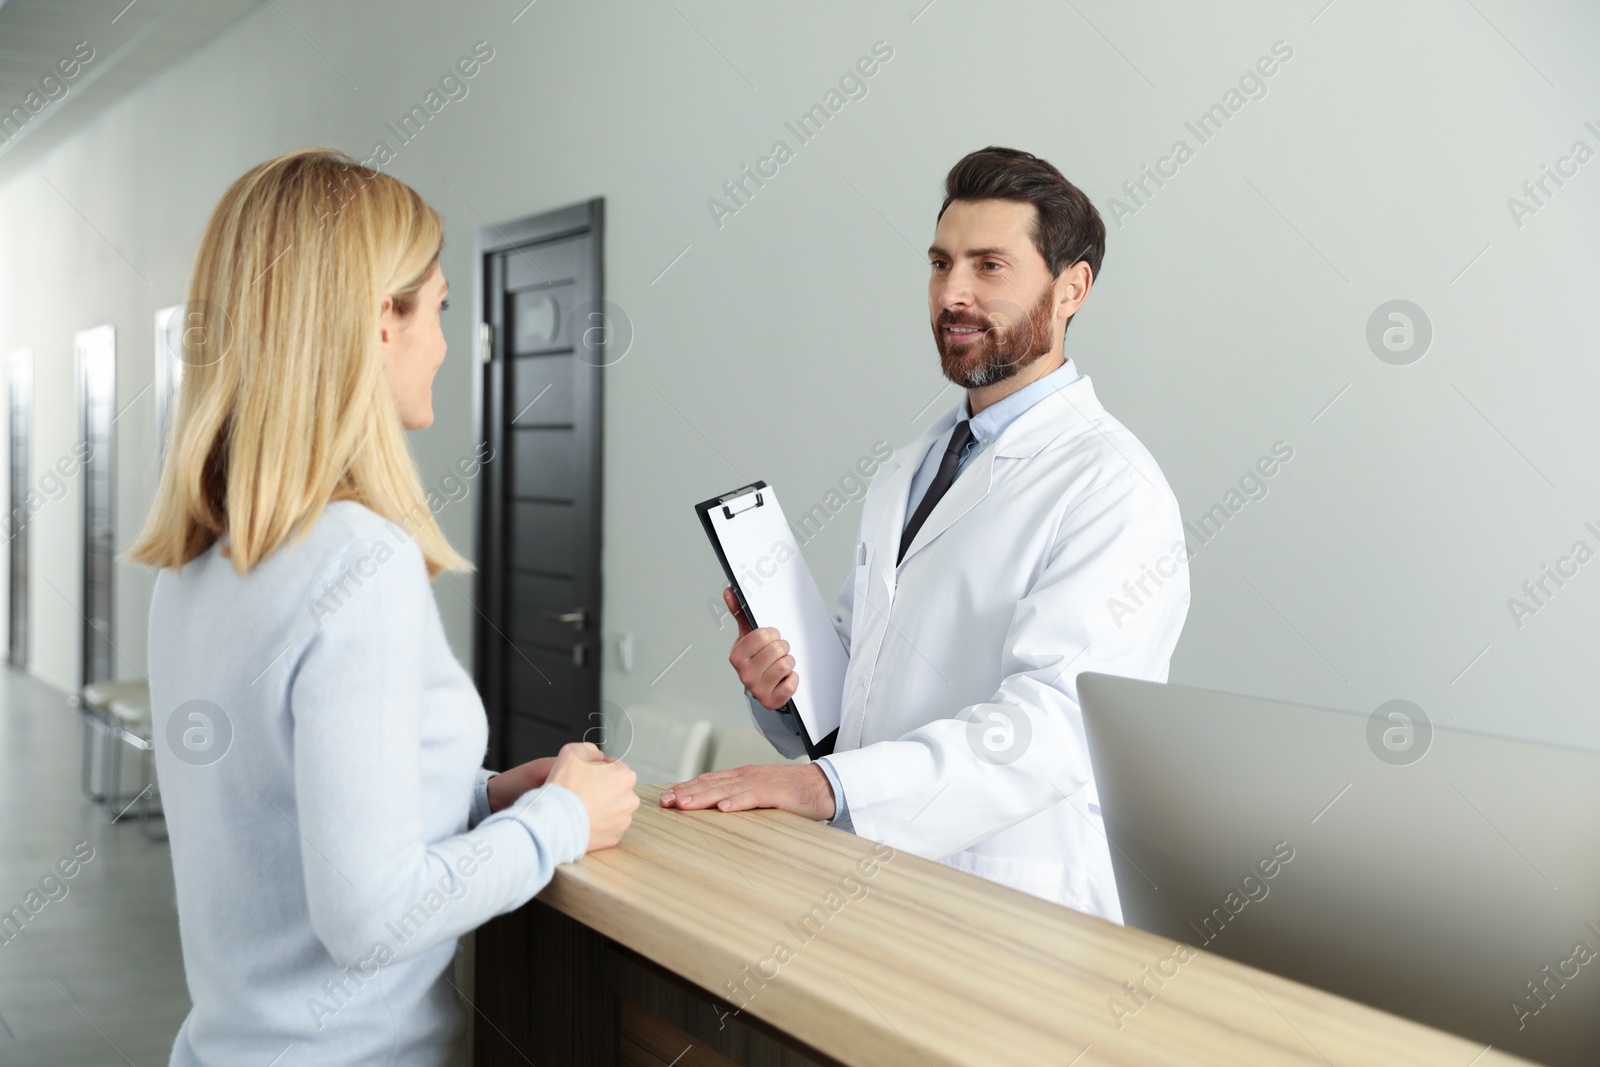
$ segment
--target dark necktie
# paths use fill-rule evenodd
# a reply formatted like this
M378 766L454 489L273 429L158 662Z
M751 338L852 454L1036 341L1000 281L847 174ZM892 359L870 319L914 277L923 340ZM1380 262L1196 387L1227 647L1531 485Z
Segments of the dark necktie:
M937 503L947 492L955 480L961 456L966 447L974 438L969 421L963 420L955 426L941 460L936 474L904 529L900 543L897 558L897 565L903 558L907 549Z

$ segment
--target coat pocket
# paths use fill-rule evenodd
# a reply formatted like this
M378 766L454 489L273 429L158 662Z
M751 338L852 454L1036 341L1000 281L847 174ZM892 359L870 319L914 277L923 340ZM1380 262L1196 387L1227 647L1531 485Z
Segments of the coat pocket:
M873 548L869 542L858 542L851 578L852 596L851 639L851 652L854 652L866 613L872 611L871 589L873 556Z

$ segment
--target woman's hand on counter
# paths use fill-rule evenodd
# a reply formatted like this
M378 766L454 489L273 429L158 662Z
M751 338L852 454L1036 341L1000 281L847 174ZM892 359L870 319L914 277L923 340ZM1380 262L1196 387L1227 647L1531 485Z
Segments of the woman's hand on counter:
M528 790L543 786L546 782L550 772L556 761L557 757L542 757L491 776L486 783L490 812L497 812L507 807Z
M572 790L582 801L589 814L590 837L586 852L616 846L631 822L632 816L640 802L634 790L637 774L623 762L605 757L597 746L587 741L565 744L548 773L547 782Z
M660 806L691 810L714 808L723 811L740 811L758 808L778 808L815 820L831 819L835 813L835 799L825 773L815 764L787 765L758 765L708 772L688 781L667 788L660 796Z

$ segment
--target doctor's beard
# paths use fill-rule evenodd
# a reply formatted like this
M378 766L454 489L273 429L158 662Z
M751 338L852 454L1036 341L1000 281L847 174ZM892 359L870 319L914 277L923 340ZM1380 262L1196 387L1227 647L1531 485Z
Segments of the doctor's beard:
M935 320L932 327L944 375L954 384L969 389L991 385L1012 377L1053 349L1051 335L1053 286L1046 285L1038 300L1026 316L1019 315L1016 306L1001 302L989 313L979 312L958 316L945 309ZM986 331L976 340L954 345L946 343L942 332L945 325L965 325L982 327ZM994 323L990 315L1002 318L1002 323Z

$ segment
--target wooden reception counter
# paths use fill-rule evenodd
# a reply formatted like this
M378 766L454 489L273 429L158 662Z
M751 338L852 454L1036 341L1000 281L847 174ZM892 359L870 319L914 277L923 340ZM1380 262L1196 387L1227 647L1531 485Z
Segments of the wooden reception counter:
M1356 1065L1393 1064L1477 1067L1526 1061L1217 956L1095 918L775 810L734 814L662 810L654 786L639 788L643 803L620 846L559 869L552 884L529 906L477 933L475 1061L480 1067L639 1064L680 1067L823 1064L982 1067L986 1065Z

